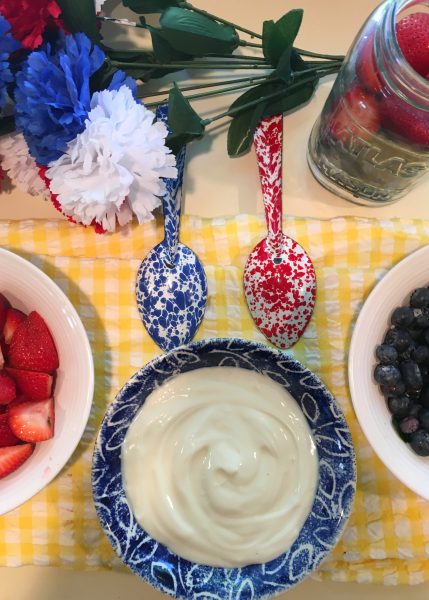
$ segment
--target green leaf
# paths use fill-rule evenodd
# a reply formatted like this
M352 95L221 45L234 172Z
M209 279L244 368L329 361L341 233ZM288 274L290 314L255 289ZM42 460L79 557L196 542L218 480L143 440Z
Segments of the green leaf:
M293 48L290 46L284 50L279 60L276 68L273 75L278 77L287 83L291 80L292 72L291 57Z
M86 34L93 42L98 44L100 40L100 36L97 28L95 6L94 0L56 0L62 12L62 16L66 25L67 30L73 33L82 32Z
M6 117L0 118L0 136L8 134L14 132L16 129L14 116L11 115Z
M228 155L231 157L237 157L247 152L251 147L255 130L262 117L266 104L264 101L254 107L247 110L244 110L233 117L228 130L227 143Z
M272 21L264 22L263 35L263 39L262 43L265 57L276 67L285 49L292 46L300 27L303 16L303 9L293 9L284 15L276 22L272 25L265 25L265 23L272 23Z
M230 109L235 109L245 105L250 102L261 100L258 104L243 110L234 115L228 130L227 146L229 156L234 157L241 155L248 151L252 143L255 129L262 117L267 105L267 101L263 99L263 97L281 89L284 84L277 82L265 82L245 92L231 104Z
M262 41L263 56L269 61L271 61L269 42L273 33L275 26L274 20L268 20L263 22Z
M115 73L118 69L111 64L109 58L106 58L104 64L91 76L90 81L90 90L91 94L97 91L105 89L108 87Z
M289 92L286 85L284 96L267 102L263 114L263 119L273 115L291 111L300 107L311 99L319 79L316 77L313 81L305 84L300 88Z
M165 9L172 6L179 6L179 0L123 0L123 5L129 8L133 11L139 14L146 13L154 13L161 12Z
M294 48L292 48L291 58L291 62L292 70L295 71L299 71L307 69L307 65L306 62Z
M222 54L230 54L239 46L239 38L234 28L228 25L221 24L210 18L190 10L174 7L170 7L165 10L161 16L160 22L163 38L168 41L175 50L197 56L202 56L209 53Z
M173 152L175 154L187 143L195 139L199 139L203 136L205 128L200 118L191 106L189 102L183 95L175 83L174 87L170 90L168 104L168 122L171 133L167 139L167 144Z
M251 89L246 91L233 102L229 108L234 109L244 105L248 103L248 102L252 102L262 98L263 97L277 91L281 90L284 84L280 82L272 82L268 81L256 86Z
M253 134L261 119L293 110L308 101L313 93L319 78L315 77L313 81L303 84L300 88L289 91L290 87L283 82L266 82L247 91L233 102L229 109L238 108L252 102L260 100L255 106L244 109L233 117L228 133L228 153L231 157L241 155L249 149L253 140ZM283 95L271 100L264 99L269 95L283 90Z
M191 55L175 50L171 45L164 37L162 31L151 26L147 26L147 28L151 34L153 50L157 61L161 63L167 63L177 61L188 60L191 56Z

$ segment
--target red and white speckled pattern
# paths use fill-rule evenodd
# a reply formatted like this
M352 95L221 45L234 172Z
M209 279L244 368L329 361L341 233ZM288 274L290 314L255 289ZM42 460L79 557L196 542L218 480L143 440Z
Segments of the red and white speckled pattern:
M249 309L256 324L261 331L272 343L281 348L289 348L300 338L310 320L314 307L316 291L316 280L314 268L310 258L301 246L282 232L282 133L283 119L282 115L276 115L261 122L255 133L254 142L258 163L268 230L268 235L254 249L247 260L244 272L244 290Z

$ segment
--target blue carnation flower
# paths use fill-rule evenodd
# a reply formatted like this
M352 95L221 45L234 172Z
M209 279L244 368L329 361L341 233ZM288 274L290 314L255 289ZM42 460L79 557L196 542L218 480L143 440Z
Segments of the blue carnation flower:
M68 142L76 137L85 128L85 122L90 106L90 76L103 65L105 57L101 49L93 44L85 34L78 33L73 35L62 36L59 47L46 44L40 49L31 53L16 78L17 86L15 93L15 118L17 130L22 131L29 147L30 152L38 164L47 165L61 156L65 150Z
M137 89L136 81L130 76L126 76L125 72L121 70L117 70L114 75L108 87L109 90L117 90L125 84L131 91L134 97L136 97Z
M13 81L13 77L9 67L9 57L11 53L19 49L22 45L17 41L15 40L9 32L11 28L10 22L0 15L0 108L4 107L8 99L7 92L7 84Z

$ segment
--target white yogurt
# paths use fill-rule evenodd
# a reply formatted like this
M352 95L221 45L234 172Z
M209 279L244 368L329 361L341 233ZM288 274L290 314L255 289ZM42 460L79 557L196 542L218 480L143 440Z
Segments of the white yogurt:
M136 519L151 536L182 557L201 564L226 567L235 567L270 561L292 545L311 509L318 480L318 461L316 447L306 420L294 398L281 386L266 376L244 369L229 367L200 368L177 376L152 392L130 426L122 447L122 470L126 495Z

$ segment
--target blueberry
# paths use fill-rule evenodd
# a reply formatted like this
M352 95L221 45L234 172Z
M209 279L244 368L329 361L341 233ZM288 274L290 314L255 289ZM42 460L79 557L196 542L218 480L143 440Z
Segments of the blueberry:
M411 294L410 303L410 307L420 308L429 306L429 289L425 287L418 288Z
M410 334L407 330L403 329L397 329L395 334L395 338L392 345L396 348L399 353L404 352L412 343L413 345L413 340Z
M393 312L391 317L391 321L392 325L399 327L409 327L413 323L414 317L414 313L412 308L407 306L402 306L396 308Z
M407 329L409 330L408 331L413 340L417 342L421 341L425 341L421 339L422 334L422 330L419 328L411 327Z
M399 382L391 386L387 386L383 385L380 386L381 393L386 397L395 396L399 396L405 393L406 392L406 388L405 384L401 381L399 381Z
M402 419L399 423L399 427L402 432L406 434L411 434L415 432L419 427L419 421L417 417L413 416L407 416Z
M417 417L418 418L419 413L421 409L421 405L416 402L411 398L410 399L410 407L408 411L407 416Z
M411 356L414 361L420 365L423 364L429 364L429 347L424 345L419 345L412 350L412 352Z
M429 366L426 364L420 364L419 366L423 380L424 383L427 383L429 379Z
M417 364L413 361L404 361L400 366L402 377L408 391L420 391L423 386L423 381L421 373L419 368Z
M411 343L410 344L406 349L399 353L399 362L401 362L408 361L412 359L412 356L417 346L416 342L415 341L411 339Z
M429 432L429 408L427 407L420 407L418 414L418 418L420 423L420 426L424 429Z
M382 344L376 348L376 356L380 363L385 364L395 364L398 358L398 353L395 347L387 344ZM429 348L428 351L429 354Z
M419 429L411 434L410 443L411 448L413 449L415 453L421 456L429 456L429 433L423 429Z
M397 367L393 365L377 365L374 370L374 377L377 383L381 385L392 386L398 383L401 379L401 373Z
M429 310L426 308L415 308L414 311L414 317L413 326L416 328L425 329L425 328L429 327Z
M429 387L426 386L422 391L420 395L420 403L423 405L421 406L428 407L429 409Z
M396 338L396 328L392 328L388 329L385 335L384 339L382 343L384 345L393 345L394 342Z
M422 342L424 341L425 344L429 346L429 328L427 328L423 331L422 338Z
M409 413L410 408L412 404L411 399L407 396L403 395L401 396L395 396L388 398L387 404L389 410L391 414L399 418L406 417Z

